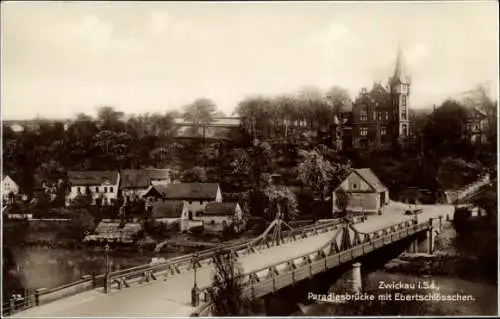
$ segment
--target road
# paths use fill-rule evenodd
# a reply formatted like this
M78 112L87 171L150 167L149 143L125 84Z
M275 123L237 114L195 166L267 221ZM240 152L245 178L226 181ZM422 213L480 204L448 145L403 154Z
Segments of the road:
M194 281L194 276L192 272L176 275L172 277L164 278L145 284L124 289L120 291L116 290L106 296L101 288L86 292L18 313L11 317L32 317L57 316L72 317L77 316L84 317L120 316L145 317L188 316L195 310L190 306L191 292ZM312 252L324 246L331 239L333 232L327 232L281 245L248 255L238 257L245 273ZM408 206L404 204L391 202L389 206L385 207L383 214L370 216L364 223L355 225L358 230L364 232L370 232L412 218L404 213ZM453 213L453 205L417 205L418 208L423 208L424 212L418 215L419 220L423 221L430 218ZM200 287L209 286L213 273L213 267L209 265L197 270L197 282Z

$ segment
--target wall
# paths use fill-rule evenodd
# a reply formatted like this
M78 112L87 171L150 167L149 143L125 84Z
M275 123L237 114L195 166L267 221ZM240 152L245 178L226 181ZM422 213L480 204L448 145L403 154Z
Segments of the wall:
M193 218L196 218L197 214L196 213L204 210L206 206L209 201L201 201L197 200L187 201L185 199L184 203L184 207L188 210L186 211L192 211L193 213Z
M380 202L380 193L348 193L348 200L347 211L352 212L358 212L377 213L380 207L381 207ZM333 209L333 213L339 211L336 205L336 195L334 192L332 197Z
M117 199L119 182L119 176L116 184L94 185L88 186L88 187L92 194L94 200L102 196L107 199L108 205L111 199ZM75 199L78 195L78 188L81 194L85 195L86 193L87 186L71 186L70 192L66 198L66 204L69 205L71 200ZM106 188L107 192L104 192L104 188ZM97 186L98 192L95 191ZM111 189L112 187L112 191L110 191Z
M144 194L145 194L149 187L147 188L133 188L121 189L123 198L127 199L127 196L130 196L131 200L133 198L142 198Z
M199 216L197 219L202 221L203 223L204 229L208 231L218 232L223 230L225 221L228 226L232 223L232 216Z

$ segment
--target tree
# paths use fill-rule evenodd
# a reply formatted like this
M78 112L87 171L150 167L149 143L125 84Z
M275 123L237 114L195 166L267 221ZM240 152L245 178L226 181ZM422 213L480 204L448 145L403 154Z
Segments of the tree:
M108 106L104 106L99 108L97 112L98 114L97 118L100 123L102 129L116 132L125 130L125 124L123 121L124 113L116 110L112 107Z
M263 192L266 197L268 201L267 214L268 219L273 219L279 211L282 215L284 221L286 222L297 219L299 214L297 200L295 194L286 187L270 185L265 188Z
M347 213L347 209L349 202L348 194L341 188L340 189L336 191L335 196L336 194L335 202L336 206L339 211L342 218L346 219L348 215Z
M330 88L325 95L325 97L328 102L333 108L334 114L340 114L340 112L351 106L352 102L349 94L347 90L339 86L335 86Z
M465 144L467 115L466 109L461 104L456 101L451 100L447 100L431 114L424 130L424 142L428 152L429 151L440 157L445 154L459 154L463 153Z
M320 197L323 202L325 198L325 192L327 191L327 187L330 183L334 174L334 169L330 162L326 161L320 153L316 150L311 151L301 151L300 154L303 158L302 162L298 165L298 177L301 182L312 190L316 197Z
M77 209L72 211L72 215L71 222L68 229L70 233L78 239L82 239L86 235L91 232L95 230L96 225L94 219L87 209Z
M196 100L192 103L184 107L183 118L187 121L193 123L195 131L197 132L201 126L203 129L203 138L205 138L205 126L213 120L214 114L216 111L216 105L210 100L205 98L201 98Z
M220 250L214 256L214 263L215 273L213 274L212 289L210 290L211 312L213 316L239 316L243 315L247 312L250 302L248 298L244 297L243 271L240 265L237 263L236 258L231 252Z
M181 177L182 182L189 183L197 183L201 182L202 183L207 182L207 177L206 170L202 167L197 166L190 169L185 170L182 174Z
M485 191L476 197L473 202L476 206L485 210L490 221L493 226L497 225L498 207L497 197L497 193L494 188L490 188Z
M74 209L89 209L92 205L93 200L92 195L92 194L89 188L86 188L86 190L85 194L79 194L74 198L70 204L70 207Z

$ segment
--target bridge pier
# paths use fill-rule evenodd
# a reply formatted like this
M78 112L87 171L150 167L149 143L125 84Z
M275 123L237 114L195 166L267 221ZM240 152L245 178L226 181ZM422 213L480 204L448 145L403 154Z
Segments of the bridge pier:
M353 263L351 275L352 291L354 293L361 293L362 291L362 286L361 267L361 263L358 262L354 264Z
M426 231L426 235L427 253L429 254L433 254L434 248L434 241L435 237L433 233L433 229L431 228L430 230Z

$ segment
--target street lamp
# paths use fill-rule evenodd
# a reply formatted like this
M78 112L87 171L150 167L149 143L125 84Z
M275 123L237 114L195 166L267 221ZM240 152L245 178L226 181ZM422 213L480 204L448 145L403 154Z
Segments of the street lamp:
M109 250L109 246L108 242L106 242L105 249L105 262L106 266L105 273L105 293L108 293L109 287Z
M194 307L198 306L199 302L199 289L197 285L197 269L198 255L199 254L195 253L192 259L194 275L194 284L191 293L191 303L193 307Z

